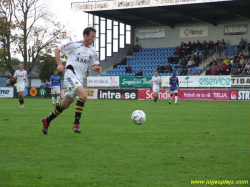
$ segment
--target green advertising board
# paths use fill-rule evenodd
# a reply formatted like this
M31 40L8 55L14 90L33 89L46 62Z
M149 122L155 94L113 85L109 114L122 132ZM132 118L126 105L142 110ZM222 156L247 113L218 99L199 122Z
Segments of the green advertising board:
M121 76L119 80L120 80L119 85L119 87L150 87L151 83L151 81L152 77L144 76L146 77L136 77L128 76L124 77L126 76Z

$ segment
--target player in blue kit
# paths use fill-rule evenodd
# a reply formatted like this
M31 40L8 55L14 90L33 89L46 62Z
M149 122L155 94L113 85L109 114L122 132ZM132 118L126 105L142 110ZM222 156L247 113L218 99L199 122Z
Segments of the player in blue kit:
M171 100L174 93L175 95L175 105L177 104L178 98L179 82L178 77L176 77L176 73L174 72L172 77L170 77L169 81L170 89L170 93L169 104L171 104Z
M61 81L61 77L58 75L58 71L54 71L54 75L51 76L50 79L51 92L52 96L52 102L55 107L55 95L57 95L57 102L56 102L58 106L58 104L60 100Z

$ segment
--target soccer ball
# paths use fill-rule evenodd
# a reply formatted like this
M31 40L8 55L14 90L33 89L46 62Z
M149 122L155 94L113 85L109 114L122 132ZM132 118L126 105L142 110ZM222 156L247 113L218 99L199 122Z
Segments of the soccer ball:
M131 120L132 120L134 124L140 125L144 123L146 120L146 114L141 110L137 110L133 112L131 116Z

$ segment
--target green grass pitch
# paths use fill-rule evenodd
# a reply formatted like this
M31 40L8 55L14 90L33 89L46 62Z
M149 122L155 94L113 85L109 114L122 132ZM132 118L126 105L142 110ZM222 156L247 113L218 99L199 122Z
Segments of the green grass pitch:
M25 98L25 108L19 108L18 99L0 99L0 149L0 187L90 187L94 186L103 187L179 187L204 186L190 183L194 180L246 180L250 181L250 102L191 101L179 101L178 105L170 104L166 101L159 101L156 106L153 101L111 100L87 100L81 120L81 134L75 134L72 129L74 118L74 103L50 124L48 135L43 135L41 119L49 115L53 107L50 99L31 99ZM138 109L143 110L147 116L146 122L142 125L134 125L130 118L133 111ZM247 185L229 185L232 186L249 186L249 182Z

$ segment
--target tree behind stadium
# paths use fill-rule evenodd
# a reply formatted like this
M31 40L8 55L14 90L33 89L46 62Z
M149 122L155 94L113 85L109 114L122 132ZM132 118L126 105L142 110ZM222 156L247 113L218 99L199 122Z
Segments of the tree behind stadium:
M24 69L26 69L29 75L35 64L38 64L40 60L40 57L46 54L51 54L54 52L52 50L60 44L62 40L66 39L70 39L67 32L61 24L53 22L53 14L48 11L49 4L42 3L42 0L0 0L0 20L1 24L0 31L0 45L2 49L0 52L0 59L8 70L13 74L14 72L12 65L11 58L12 58L11 54L20 55L22 56L24 64Z
M56 62L55 57L53 57L50 55L44 55L44 56L40 58L40 63L38 69L39 79L40 77L41 81L45 83L47 79L49 82L50 80L50 76L54 74L54 70L55 71L57 67L57 63ZM63 76L62 72L58 72L60 73L57 75Z

